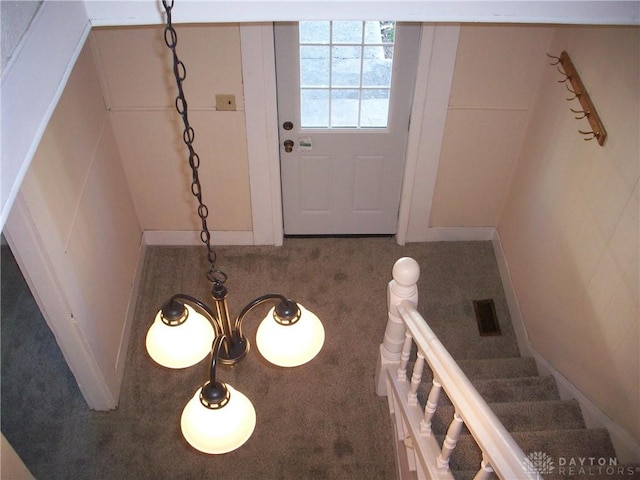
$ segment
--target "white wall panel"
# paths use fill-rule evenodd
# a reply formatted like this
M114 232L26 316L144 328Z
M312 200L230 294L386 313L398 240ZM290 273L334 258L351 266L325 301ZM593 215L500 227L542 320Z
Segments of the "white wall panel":
M448 113L442 152L434 197L435 201L431 214L431 225L442 227L462 227L496 226L506 195L514 166L518 157L528 117L528 111L512 110L456 110Z
M197 200L192 196L190 188L192 176L188 163L188 151L182 140L183 122L173 105L177 90L172 72L172 57L163 40L163 27L115 27L94 30L91 35L92 44L122 161L137 214L143 230L156 231L200 231L201 224L196 212ZM186 66L187 73L183 86L188 105L189 122L195 131L194 147L200 158L200 177L204 201L209 208L208 226L210 230L227 231L251 231L252 226L246 130L245 126L239 25L198 26L177 26L179 56ZM215 111L215 94L235 94L237 111Z
M47 198L52 217L65 244L68 243L74 219L91 166L107 117L90 49L86 45L77 60L76 65L46 130L32 161L31 174L37 174L42 194Z
M25 232L43 241L41 277L27 272L37 296L47 300L40 305L59 340L76 337L74 345L63 345L65 357L90 364L94 378L78 377L88 403L95 408L107 409L116 407L129 337L123 333L129 329L136 292L135 285L142 234L134 209L107 112L104 108L90 48L86 45L81 52L58 105L52 116L21 189L23 212L21 223L12 223L11 238L20 238ZM55 289L60 293L58 298L43 294L51 288L43 274L55 272ZM23 258L29 254L17 244L17 255ZM75 365L70 365L75 374L86 369ZM57 303L63 304L62 312Z
M470 25L461 28L455 71L449 103L450 107L522 109L529 109L537 90L540 68L546 65L545 51L552 29L546 26Z
M134 210L119 157L113 133L108 121L99 140L88 177L80 196L73 225L69 235L69 244L66 253L75 275L79 280L80 291L74 294L81 297L87 308L83 315L77 314L78 320L94 326L95 335L89 338L95 349L103 351L109 365L116 371L124 366L118 364L121 342L126 325L130 295L134 288L135 271L142 233Z
M526 125L542 71L547 65L546 50L553 28L538 26L510 26L464 25L461 28L451 93L429 224L430 227L461 227L496 226L525 134Z
M176 112L170 110L148 111L111 111L111 117L129 187L143 230L200 230L201 224L196 212L197 201L191 194L191 171L188 164L188 150L182 142L180 118ZM190 121L196 133L194 147L200 158L199 176L201 181L203 199L209 208L208 226L212 230L251 230L251 211L246 143L244 139L244 114L238 112L192 111L190 115Z
M93 29L91 36L101 75L108 109L123 109L173 107L177 91L172 69L172 55L164 41L164 28L160 26L120 27ZM237 24L227 25L175 25L178 37L177 52L186 67L187 74L183 85L190 108L215 108L215 94L233 94L236 98L236 106L239 111L244 109L242 86L242 76L239 28Z

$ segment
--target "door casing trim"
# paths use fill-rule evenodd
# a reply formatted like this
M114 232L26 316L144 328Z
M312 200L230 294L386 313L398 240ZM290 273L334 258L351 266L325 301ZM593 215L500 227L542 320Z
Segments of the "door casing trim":
M253 233L253 241L255 245L282 245L284 236L281 191L278 127L274 38L272 22L240 24L240 31L247 141Z
M460 31L460 25L448 25L422 24L417 73L415 84L404 173L396 238L399 245L403 245L407 242L421 242L430 240L430 218L444 133Z
M412 109L396 237L399 244L428 240L429 221L445 124L460 29L459 25L422 24L418 69L412 101ZM282 215L282 208L277 110L277 102L273 22L256 24L241 24L241 50L242 54L252 211L255 244L282 245L284 234Z

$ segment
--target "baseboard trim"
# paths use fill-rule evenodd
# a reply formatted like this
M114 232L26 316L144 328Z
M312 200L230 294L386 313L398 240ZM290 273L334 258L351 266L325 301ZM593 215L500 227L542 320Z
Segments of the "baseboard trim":
M170 231L146 230L143 234L143 244L148 245L179 246L193 246L202 245L199 231ZM211 245L254 245L253 231L211 231Z
M508 307L521 355L535 358L539 372L544 375L551 375L555 378L561 398L565 400L572 399L576 400L580 405L587 428L607 428L620 463L633 463L640 462L640 444L608 416L541 355L534 349L529 339L512 280L506 256L497 229L494 229L491 239Z
M495 227L429 227L426 232L426 242L443 241L487 241L492 240L495 231Z
M118 352L115 365L118 385L121 385L124 377L124 372L131 334L132 327L138 298L141 285L143 268L147 246L142 236L137 259L133 282L126 313L124 325L121 334L120 346Z
M501 280L507 303L508 308L517 342L522 356L531 357L535 356L527 333L526 328L512 280L506 256L497 229L494 229L491 240Z

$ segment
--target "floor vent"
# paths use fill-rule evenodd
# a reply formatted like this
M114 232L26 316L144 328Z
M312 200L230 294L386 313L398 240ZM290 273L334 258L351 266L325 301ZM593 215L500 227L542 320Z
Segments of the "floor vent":
M501 333L497 318L493 299L487 299L485 300L474 300L473 303L480 336L496 336L501 335Z

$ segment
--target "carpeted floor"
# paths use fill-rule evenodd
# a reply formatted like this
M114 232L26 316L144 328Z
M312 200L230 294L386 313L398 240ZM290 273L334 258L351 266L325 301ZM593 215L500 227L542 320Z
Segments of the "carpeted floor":
M494 298L503 337L514 337L490 242L458 242L398 245L390 238L286 239L283 247L218 247L218 267L229 275L229 308L236 315L248 300L268 292L282 293L304 304L322 319L327 336L324 348L312 363L293 369L281 369L264 363L254 345L247 359L234 368L220 368L218 377L246 394L253 401L257 414L256 431L240 450L221 456L209 456L193 450L181 437L179 422L182 408L205 377L206 362L182 371L171 371L153 364L144 350L144 337L155 312L166 298L179 291L206 299L208 294L202 247L149 247L133 327L119 409L109 412L87 411L68 373L50 373L50 364L39 346L51 340L38 333L21 359L10 351L12 345L18 349L37 328L15 328L10 325L23 321L9 302L21 296L7 289L19 283L9 273L3 250L2 291L2 430L37 479L238 479L393 479L395 475L391 428L388 417L386 399L375 396L374 383L375 362L386 323L386 288L394 261L401 256L412 256L421 264L420 311L457 358L478 358L502 347L502 337L479 337L473 312L472 300ZM245 332L253 341L262 311L246 319Z

